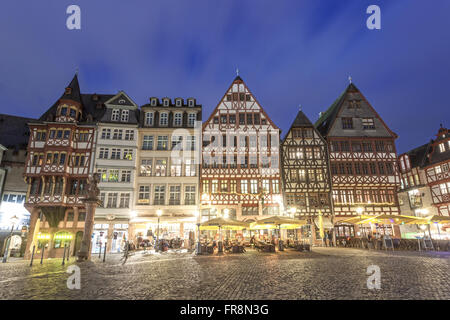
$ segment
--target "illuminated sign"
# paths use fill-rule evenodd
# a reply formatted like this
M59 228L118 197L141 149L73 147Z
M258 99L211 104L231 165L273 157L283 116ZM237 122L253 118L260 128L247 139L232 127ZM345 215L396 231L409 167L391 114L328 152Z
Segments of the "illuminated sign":
M3 196L3 201L5 202L12 203L23 204L25 201L26 196L25 194L21 194L5 193Z

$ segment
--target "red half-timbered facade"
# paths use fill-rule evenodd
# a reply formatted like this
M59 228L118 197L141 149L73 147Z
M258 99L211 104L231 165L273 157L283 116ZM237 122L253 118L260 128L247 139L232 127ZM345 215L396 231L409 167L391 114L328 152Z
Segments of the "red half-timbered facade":
M203 125L203 140L201 174L201 219L206 220L219 216L223 216L248 221L270 216L282 214L283 210L280 181L279 157L279 129L271 120L241 78L237 76L228 89L209 118Z
M45 247L44 257L54 257L63 255L64 246L70 247L71 254L75 255L80 245L84 228L85 218L85 209L82 200L87 183L88 175L92 173L96 140L96 126L95 121L99 113L104 112L100 107L102 98L98 95L81 95L77 76L75 76L59 100L36 121L29 123L30 135L24 177L28 185L25 207L31 212L29 238L27 244L26 258L30 255L34 245L37 253Z
M327 141L329 150L330 168L332 183L332 195L334 206L334 212L337 217L346 217L361 214L371 215L386 214L400 214L396 192L400 182L397 166L397 157L395 145L396 134L391 131L371 105L354 84L350 83L346 89L326 112L322 113L315 125Z

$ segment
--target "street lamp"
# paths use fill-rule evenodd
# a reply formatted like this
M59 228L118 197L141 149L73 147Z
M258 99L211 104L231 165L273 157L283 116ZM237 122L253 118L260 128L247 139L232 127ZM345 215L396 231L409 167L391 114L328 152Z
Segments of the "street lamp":
M6 263L9 255L11 240L12 242L12 238L14 227L19 221L20 219L15 215L9 219L12 225L11 231L8 240L7 238L7 242L3 258L2 262L5 263Z
M161 211L163 210L159 209L156 211L157 217L158 215L157 231L157 239L155 251L158 251L159 247L159 231L160 217L161 217L163 212Z

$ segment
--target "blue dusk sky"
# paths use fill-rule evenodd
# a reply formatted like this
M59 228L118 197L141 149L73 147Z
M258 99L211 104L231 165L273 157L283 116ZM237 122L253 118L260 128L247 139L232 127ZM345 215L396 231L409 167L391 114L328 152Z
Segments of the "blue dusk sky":
M269 1L261 0L189 0L133 1L51 0L30 1L2 0L0 7L0 113L37 118L58 99L78 68L82 93L116 93L123 89L139 105L145 104L150 96L195 97L203 106L203 119L207 118L236 75L235 70L239 68L241 76L272 119L286 133L300 106L311 120L316 121L320 111L325 111L348 85L348 75L352 76L354 82L392 130L398 134L397 146L400 153L425 143L436 134L440 124L450 128L450 18L450 0L421 1L405 0L376 1L352 0ZM66 9L71 3L81 7L81 30L67 30L66 25ZM381 30L369 30L366 26L366 8L373 3L381 7Z

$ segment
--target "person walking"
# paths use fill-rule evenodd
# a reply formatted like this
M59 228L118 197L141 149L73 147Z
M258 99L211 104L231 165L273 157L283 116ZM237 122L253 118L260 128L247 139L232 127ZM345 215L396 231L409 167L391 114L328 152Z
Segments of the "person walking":
M325 247L327 247L327 240L328 236L327 232L324 232L323 240L324 242Z

